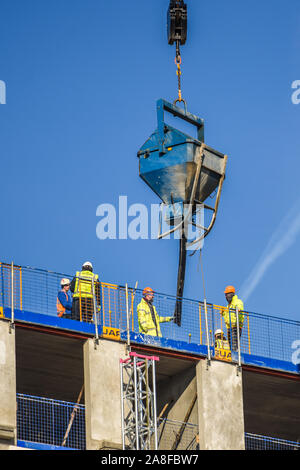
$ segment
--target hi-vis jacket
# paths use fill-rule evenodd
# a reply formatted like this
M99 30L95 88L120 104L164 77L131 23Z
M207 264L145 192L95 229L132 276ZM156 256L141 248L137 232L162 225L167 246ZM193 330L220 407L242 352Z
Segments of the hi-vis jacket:
M73 298L93 298L93 284L92 282L94 278L94 287L98 279L98 275L93 273L90 271L86 270L80 272L76 272L76 276L74 292Z
M236 326L236 308L238 309L239 313L239 326L241 327L243 326L244 318L244 314L240 312L244 310L244 306L243 301L239 299L237 295L234 295L230 304L228 307L221 311L221 313L224 318L225 324L226 322L226 327L228 328Z
M158 315L155 306L153 306L154 322L153 320L150 306L143 298L139 304L138 304L137 308L139 328L140 332L147 335L157 336L161 337L162 336L160 327L160 323L172 321L173 317L162 317Z
M218 339L216 339L215 342L215 348L220 349L224 349L228 350L230 349L228 341L223 339L224 340Z

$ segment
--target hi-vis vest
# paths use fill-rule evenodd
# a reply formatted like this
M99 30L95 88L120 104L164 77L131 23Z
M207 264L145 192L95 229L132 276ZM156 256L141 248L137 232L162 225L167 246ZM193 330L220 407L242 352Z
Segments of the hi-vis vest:
M225 309L224 310L222 314L224 318L226 325L227 329L231 327L236 326L236 308L238 309L239 313L239 324L240 328L243 324L244 320L244 315L240 312L244 310L244 306L243 301L239 299L237 295L235 295L232 299L232 300L229 306Z
M76 278L75 287L74 291L73 298L93 298L93 282L94 280L94 284L98 279L98 275L95 274L89 271L83 271L79 272L76 272Z
M229 344L227 340L216 339L215 344L215 358L221 360L230 362L232 361L231 352Z
M228 350L230 349L229 344L227 340L216 339L215 342L215 348L220 349Z
M57 313L58 317L62 317L66 310L61 303L58 298L57 296L57 304L56 302L57 309ZM68 297L67 293L63 291L66 296L67 301L68 301Z
M153 308L155 319L155 324L152 318L150 307L146 301L143 298L139 304L138 304L137 308L139 328L139 331L147 335L157 336L161 337L162 336L160 327L160 323L164 322L168 322L173 317L160 317L157 313L155 306Z

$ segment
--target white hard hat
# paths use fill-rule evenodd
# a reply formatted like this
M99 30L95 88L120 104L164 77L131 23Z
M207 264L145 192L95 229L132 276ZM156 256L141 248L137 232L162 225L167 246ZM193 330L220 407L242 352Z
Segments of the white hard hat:
M64 279L61 279L60 285L62 286L67 285L71 284L70 283L70 280L66 278L62 278Z
M93 266L91 262L88 261L84 263L83 266L88 266L92 268L93 268Z
M215 336L219 334L225 335L224 334L224 333L221 329L217 329L215 332Z

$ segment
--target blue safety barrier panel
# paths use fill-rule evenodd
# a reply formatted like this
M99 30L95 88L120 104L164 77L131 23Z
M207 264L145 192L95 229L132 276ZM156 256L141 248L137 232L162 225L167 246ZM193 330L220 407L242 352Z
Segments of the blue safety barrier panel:
M85 433L85 406L81 404L77 404L68 402L18 393L17 396L17 437L19 445L32 448L47 449L73 449L84 450L86 446Z
M249 433L245 433L245 450L300 450L300 443L283 439L273 438L274 437L260 435Z

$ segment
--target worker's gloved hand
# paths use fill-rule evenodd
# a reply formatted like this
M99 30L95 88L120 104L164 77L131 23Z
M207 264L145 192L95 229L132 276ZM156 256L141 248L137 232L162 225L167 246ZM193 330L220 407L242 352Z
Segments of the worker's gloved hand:
M97 313L100 313L101 311L101 306L98 306L97 309Z
M176 317L172 316L167 318L169 319L168 320L169 322L174 321L174 318Z

